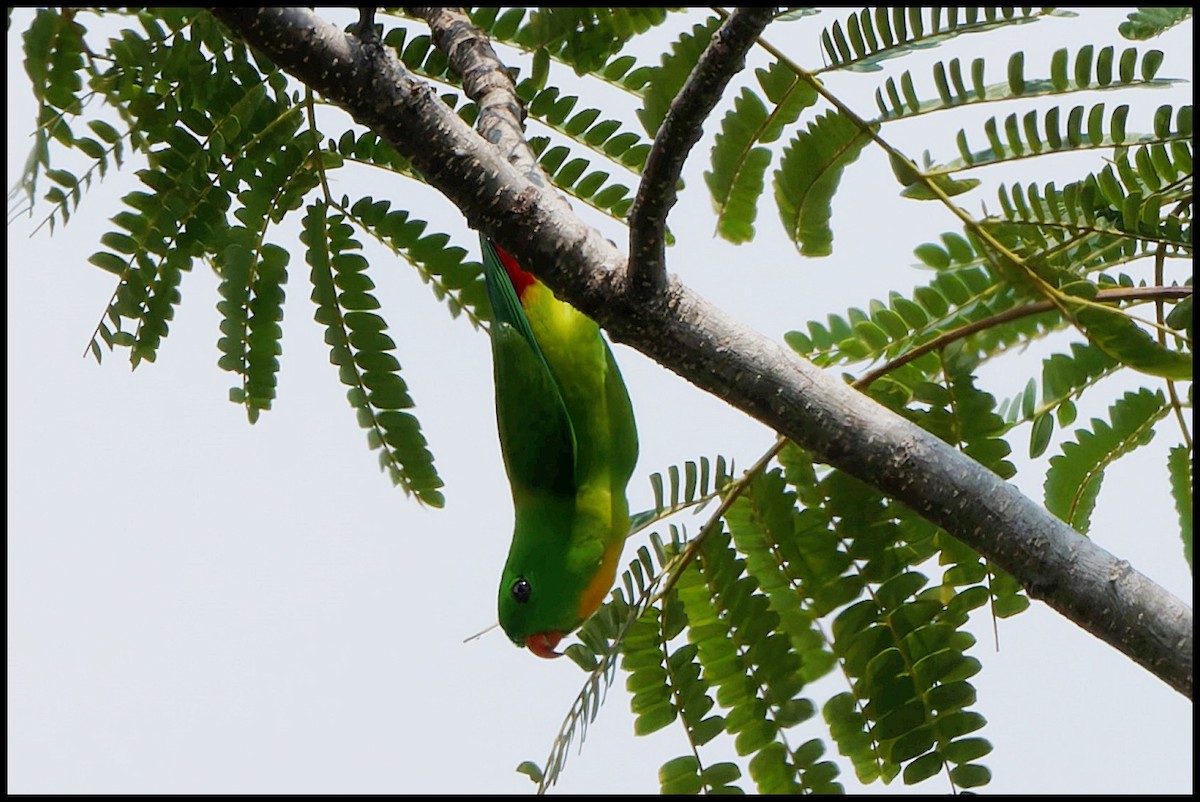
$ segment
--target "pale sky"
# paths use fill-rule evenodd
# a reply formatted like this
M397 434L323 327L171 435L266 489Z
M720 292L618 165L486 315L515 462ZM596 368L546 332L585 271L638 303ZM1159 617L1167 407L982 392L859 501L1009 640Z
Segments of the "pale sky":
M48 211L44 205L8 225L8 791L18 793L524 793L535 787L514 769L523 759L542 763L585 676L570 660L541 661L495 632L466 645L462 640L495 621L495 593L511 530L511 503L495 434L487 336L450 317L406 264L387 253L366 252L422 425L446 484L446 510L422 509L380 474L313 320L307 269L294 224L277 230L275 241L292 250L277 402L254 427L226 396L236 377L217 368L217 281L201 264L183 279L183 300L156 362L129 372L126 351L81 359L114 288L113 276L86 263L135 179L129 169L94 184L68 226L30 235ZM1026 614L1001 622L998 653L985 615L975 619L978 711L987 718L993 793L1191 793L1192 704L1128 659L1036 601ZM869 151L848 170L834 210L834 257L804 260L784 238L768 197L759 207L760 241L740 249L712 237L713 217L702 177L711 138L704 139L688 167L688 188L670 219L678 244L668 253L670 269L705 296L772 337L930 278L912 266L911 248L956 227L944 208L903 200L881 155ZM747 467L774 441L771 432L633 351L615 346L640 424L641 456L630 491L632 510L651 505L650 472L719 453ZM1166 450L1178 436L1166 425L1158 439L1108 470L1090 535L1181 598L1193 595L1165 477ZM635 737L621 673L579 753L575 745L556 792L655 792L659 765L689 750L678 724L646 738ZM929 62L1027 47L1026 75L1044 74L1054 47L1116 42L1121 12L1087 11L1088 20L1049 20L897 61L931 92ZM450 205L431 191L378 173L335 173L333 191L388 197L474 250L473 238ZM14 185L28 152L35 108L21 63L20 38L31 12L19 10L8 33L8 185ZM925 147L953 159L953 134L966 126L982 144L982 117L1013 110L991 106L983 113L914 123L886 134L916 157ZM816 67L816 37L834 13L769 28L768 39ZM1145 130L1156 105L1191 103L1191 83L1120 97L1133 105L1129 130ZM1000 400L1019 393L1028 374L1015 355L985 371L980 383ZM1191 25L1151 45L1166 50L1163 76L1192 75ZM1029 463L1024 432L1013 437L1019 487L1039 501L1046 457ZM1041 159L1023 181L1069 180L1094 161ZM869 99L878 75L830 76L830 85ZM1134 381L1100 388L1079 421L1098 415ZM874 792L947 792L944 773L915 788L875 785ZM814 719L787 733L792 746L828 733ZM812 688L818 704L844 688L831 676ZM847 791L861 790L847 761L836 755ZM619 244L625 236L612 222L586 216ZM709 763L731 758L728 742L705 752ZM1063 100L1064 105L1115 100L1097 95ZM994 189L968 203L996 205ZM677 32L695 21L681 16L667 27ZM571 70L555 66L550 81L566 80Z

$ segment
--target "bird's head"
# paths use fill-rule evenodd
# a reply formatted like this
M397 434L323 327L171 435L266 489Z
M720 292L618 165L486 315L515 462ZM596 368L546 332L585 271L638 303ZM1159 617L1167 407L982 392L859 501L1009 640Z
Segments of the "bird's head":
M563 537L556 538L515 537L502 575L498 603L500 625L515 644L529 648L536 655L547 658L561 656L556 648L562 639L577 628L599 608L613 584L620 548L610 549L607 554L595 539L590 542L594 545L565 547Z
M511 556L499 589L499 618L501 626L515 645L528 647L536 656L547 658L560 656L556 649L559 642L582 622L579 609L578 594L574 592L561 566L552 566L541 560L528 561L514 565Z

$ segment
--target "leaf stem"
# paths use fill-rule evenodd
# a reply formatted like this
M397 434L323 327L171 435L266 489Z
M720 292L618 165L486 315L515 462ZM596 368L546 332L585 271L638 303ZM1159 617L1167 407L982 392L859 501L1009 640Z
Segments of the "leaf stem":
M856 389L864 390L875 381L890 372L932 351L939 350L950 344L980 331L995 327L1016 319L1055 310L1059 306L1049 299L1018 307L1012 308L945 333L895 358L852 383ZM1179 299L1192 295L1192 288L1187 286L1156 286L1099 290L1093 300L1098 303L1103 302L1136 301L1153 299L1161 303L1163 299Z

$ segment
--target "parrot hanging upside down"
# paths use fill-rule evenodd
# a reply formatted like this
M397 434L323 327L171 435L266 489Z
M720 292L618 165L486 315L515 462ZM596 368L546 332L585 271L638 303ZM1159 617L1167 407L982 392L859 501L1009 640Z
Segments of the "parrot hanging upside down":
M512 493L515 516L513 538L499 588L499 622L510 639L541 657L557 657L556 645L597 610L613 584L620 554L630 526L626 489L637 459L638 443L632 407L616 362L596 323L561 300L509 255L481 235L486 282L493 313L491 329L499 438Z

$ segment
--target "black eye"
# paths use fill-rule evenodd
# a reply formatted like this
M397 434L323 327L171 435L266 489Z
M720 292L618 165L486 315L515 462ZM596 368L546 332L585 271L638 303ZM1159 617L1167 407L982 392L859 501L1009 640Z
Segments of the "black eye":
M528 602L532 591L531 585L525 578L521 577L514 582L510 591L513 598L518 604L524 604Z

